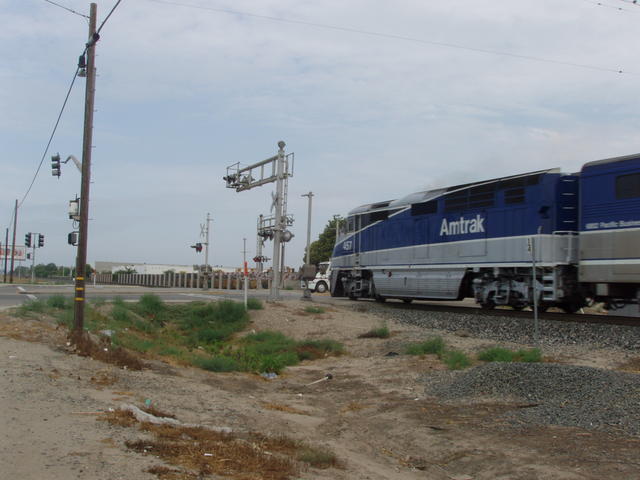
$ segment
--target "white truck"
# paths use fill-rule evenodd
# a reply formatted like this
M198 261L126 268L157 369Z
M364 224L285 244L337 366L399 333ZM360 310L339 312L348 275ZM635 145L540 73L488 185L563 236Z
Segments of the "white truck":
M308 286L309 290L319 293L323 293L328 291L330 287L330 262L320 262L318 266L318 271L314 279L309 281ZM304 281L302 286L304 287Z

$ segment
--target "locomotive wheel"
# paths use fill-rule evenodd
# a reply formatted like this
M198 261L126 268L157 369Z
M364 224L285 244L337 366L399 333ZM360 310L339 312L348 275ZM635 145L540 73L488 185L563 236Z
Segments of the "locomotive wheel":
M412 303L413 299L407 298L401 300L406 304L408 304Z
M375 296L375 301L381 303L382 303L386 302L386 298L378 295Z
M516 311L522 311L525 307L526 305L519 304L517 305L512 305L512 308Z
M487 300L487 301L480 304L482 309L487 310L491 310L495 308L495 303L492 298L488 299Z
M564 312L569 314L573 314L580 310L581 306L579 304L568 302L569 303L564 303L559 305L559 306Z

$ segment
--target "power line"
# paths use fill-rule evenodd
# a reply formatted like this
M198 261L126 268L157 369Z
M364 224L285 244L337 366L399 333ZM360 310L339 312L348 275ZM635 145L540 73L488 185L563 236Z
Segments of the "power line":
M38 166L31 182L21 201L19 203L19 207L21 207L28 195L30 191L33 186L47 154L52 141L69 98L74 84L78 74L78 69L76 69L67 93L51 134L42 156L41 160Z
M116 4L114 5L109 13L102 22L96 32L98 35L109 18L113 13L117 7L118 7L122 0L117 0Z
M88 19L90 17L86 15L64 6L52 1L53 0L43 0L46 2L61 8L72 13L77 15Z
M205 10L229 14L256 18L284 23L308 26L378 37L399 40L428 45L457 49L487 54L503 56L539 62L548 63L592 70L623 74L634 74L618 68L612 68L551 59L521 54L518 54L457 44L420 39L401 35L370 31L353 28L292 19L258 14L221 8L181 3L176 1L164 0L147 0L152 2L169 5Z

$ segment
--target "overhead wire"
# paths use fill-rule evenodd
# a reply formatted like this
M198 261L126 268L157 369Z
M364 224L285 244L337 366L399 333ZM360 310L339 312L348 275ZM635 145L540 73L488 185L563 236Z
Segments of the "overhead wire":
M47 154L52 141L57 129L71 93L73 86L78 75L78 68L76 68L75 72L66 95L60 111L44 151L42 157L33 177L29 186L18 206L21 207L31 190L33 186Z
M21 207L30 192L41 169L52 141L55 135L63 113L65 109L79 71L77 67L66 95L60 111L58 115L54 126L40 161L28 188L19 203L19 207ZM123 0L118 0L114 5L109 13L102 22L96 32L98 34L112 14L122 1ZM84 56L88 48L86 44L84 50L81 56ZM49 0L44 0L59 6L61 6Z
M354 28L286 18L228 9L183 3L171 0L146 0L156 3L211 11L234 15L256 18L290 24L301 25L378 37L429 45L463 50L481 53L515 58L533 61L574 67L592 70L623 74L635 75L619 68L603 67L599 66L527 55L469 46L460 44L420 39L403 35L364 30Z
M82 17L89 19L89 16L76 11L70 8L66 7L51 0L43 0L46 2L61 8L67 11Z

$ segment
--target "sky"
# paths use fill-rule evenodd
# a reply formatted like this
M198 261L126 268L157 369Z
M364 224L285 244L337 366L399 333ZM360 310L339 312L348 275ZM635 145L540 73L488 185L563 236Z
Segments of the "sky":
M295 169L289 181L288 212L294 216L293 239L287 246L286 263L294 268L302 265L307 226L307 192L313 191L312 242L335 213L342 215L362 204L398 198L417 191L556 167L576 173L585 162L639 152L640 98L636 91L640 76L636 31L640 23L640 6L624 0L480 0L462 3L430 0L260 0L123 0L103 27L96 49L96 81L88 260L192 265L203 263L203 255L188 247L200 239L200 227L209 211L213 219L210 256L212 265L240 266L245 237L249 259L255 255L257 215L270 213L272 184L239 193L225 187L226 167L239 162L246 166L275 155L280 139L295 156ZM45 246L37 251L37 263L74 264L75 248L67 244L67 234L74 229L67 215L68 202L80 192L80 174L71 162L63 166L61 179L51 176L51 154L82 156L85 79L77 77L50 147L31 190L25 195L43 155L87 38L87 19L44 0L0 0L0 242L10 221L15 200L19 200L17 245L28 231L45 234ZM63 7L87 16L90 3L77 0L54 0ZM117 1L98 0L98 25ZM265 255L272 257L272 242L266 242Z

